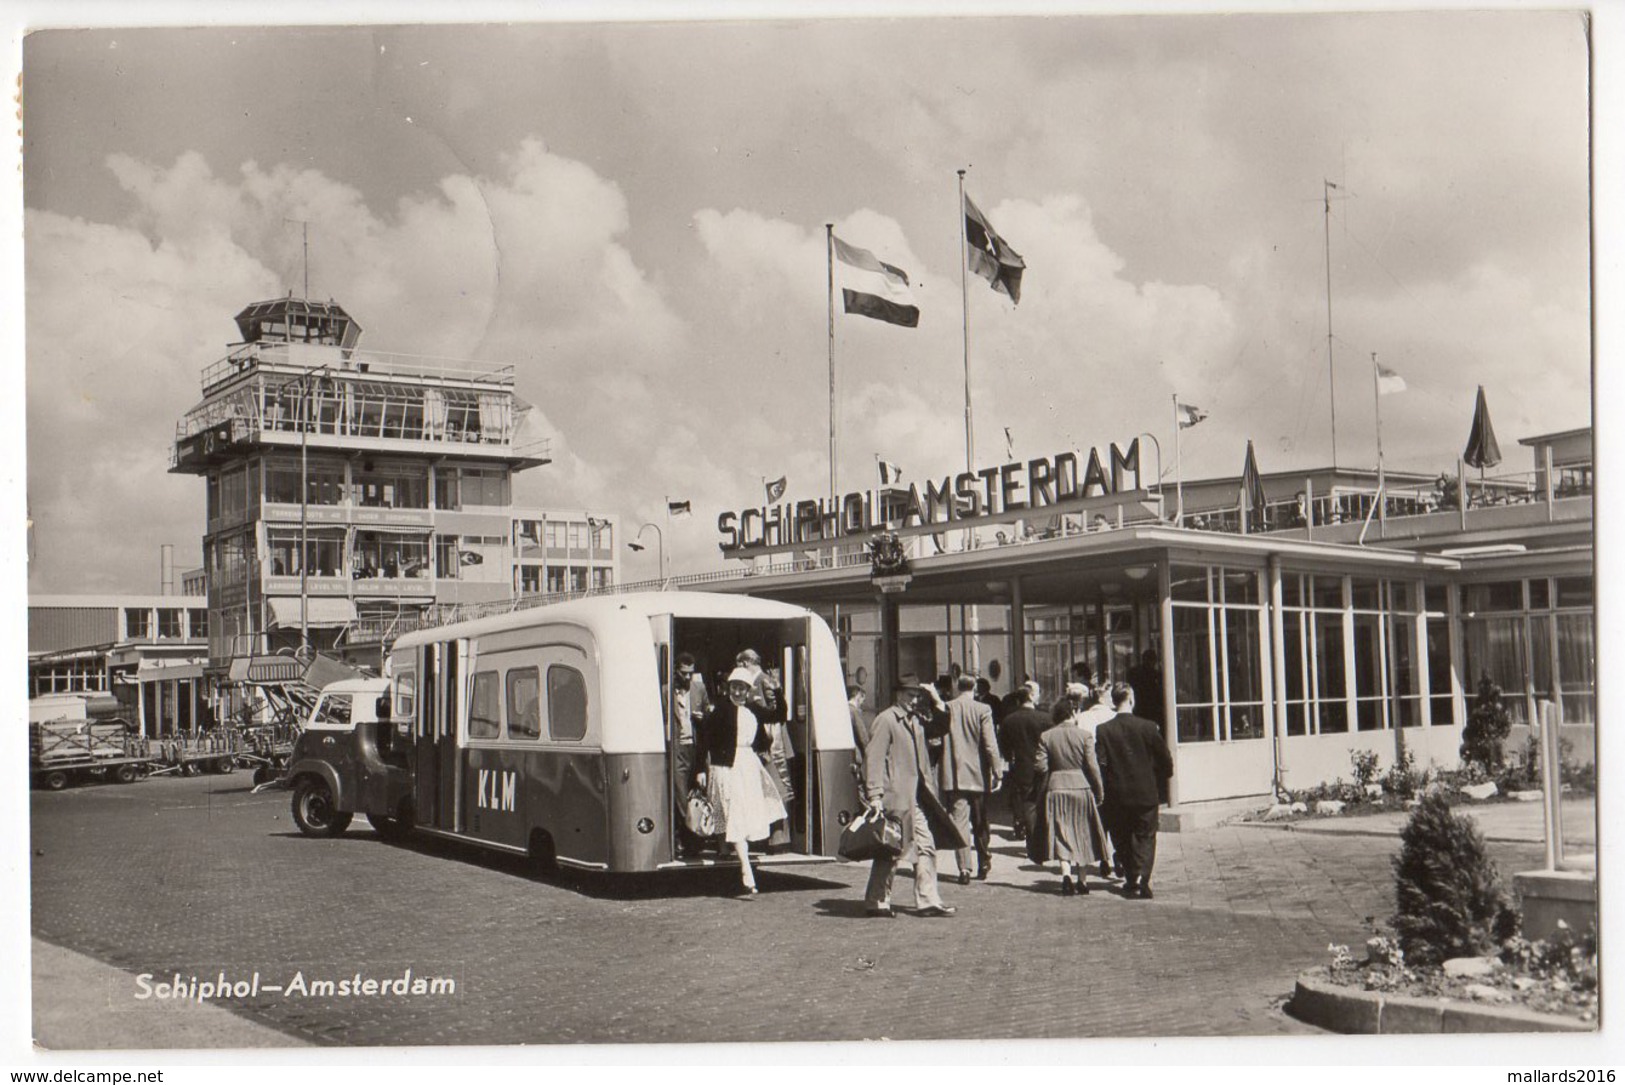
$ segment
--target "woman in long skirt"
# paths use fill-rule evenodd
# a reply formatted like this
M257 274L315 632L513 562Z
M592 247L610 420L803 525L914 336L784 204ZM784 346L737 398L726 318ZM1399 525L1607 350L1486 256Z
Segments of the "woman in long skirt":
M1063 896L1089 893L1085 870L1107 858L1107 837L1099 810L1103 795L1103 785L1095 748L1093 731L1068 720L1043 732L1036 755L1035 778L1043 781L1039 786L1038 829L1029 841L1029 857L1040 863L1059 861L1062 878L1061 891ZM1079 868L1075 888L1071 874L1074 864Z
M701 725L706 769L696 780L706 788L718 818L723 838L733 848L741 867L741 894L752 898L758 891L749 858L749 841L768 839L774 822L788 817L775 785L760 756L767 751L771 740L758 717L782 713L783 708L766 707L753 709L745 704L753 686L751 672L737 667L728 678L728 699Z

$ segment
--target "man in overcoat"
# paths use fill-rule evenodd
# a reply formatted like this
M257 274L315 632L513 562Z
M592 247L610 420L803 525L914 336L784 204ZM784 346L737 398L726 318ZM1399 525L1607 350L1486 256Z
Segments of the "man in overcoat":
M1035 709L1035 684L1026 684L1016 689L1016 707L1007 713L1000 727L1001 752L1006 762L1005 788L1017 838L1024 838L1033 828L1036 809L1036 797L1034 793L1036 755L1041 736L1051 724L1048 714Z
M986 880L991 869L990 828L987 820L986 799L989 791L999 786L1003 771L991 708L975 698L976 678L965 673L956 680L957 695L948 703L949 725L939 777L939 784L953 820L962 835L970 837L978 860L978 880ZM960 885L967 885L971 879L970 863L972 848L964 847L956 850Z
M969 846L953 824L941 802L931 767L923 721L927 694L918 685L906 680L894 690L894 704L874 717L864 757L864 797L868 806L899 818L905 850L897 859L877 858L873 862L865 894L866 914L882 918L894 915L890 900L897 862L913 858L916 915L931 917L950 917L956 910L943 903L937 885L935 856L938 837L955 847Z
M1155 857L1159 807L1169 800L1169 781L1173 772L1172 760L1157 724L1133 715L1134 691L1126 682L1115 683L1111 696L1119 714L1100 725L1096 732L1096 752L1101 765L1105 795L1105 820L1113 839L1114 851L1124 867L1124 894L1130 898L1151 899L1150 879Z

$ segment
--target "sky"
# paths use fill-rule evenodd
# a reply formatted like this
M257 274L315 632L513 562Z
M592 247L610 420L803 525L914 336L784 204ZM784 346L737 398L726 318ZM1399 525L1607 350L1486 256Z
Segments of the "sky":
M1407 386L1381 399L1382 446L1390 468L1453 470L1482 384L1510 472L1532 467L1518 438L1591 424L1588 26L1576 12L1446 11L1427 14L1081 15L287 28L42 30L23 43L23 169L28 509L35 526L31 592L157 592L160 545L172 543L182 568L201 563L203 482L167 471L177 420L200 399L199 374L236 339L232 316L250 302L302 289L300 220L309 224L311 295L338 300L365 328L363 347L511 365L555 461L519 477L516 502L617 512L630 532L685 499L696 513L665 528L674 573L720 568L716 515L762 503L762 480L786 476L790 500L828 492L830 354L825 228L908 273L922 316L913 330L837 312L834 337L840 489L872 487L878 456L917 482L963 469L967 341L978 466L1157 436L1173 476L1173 395L1209 414L1181 436L1183 477L1238 474L1249 438L1264 472L1331 463L1327 238L1339 464L1376 465L1372 353ZM1019 305L972 277L962 296L958 178L1027 266ZM656 575L653 552L623 553L623 579Z

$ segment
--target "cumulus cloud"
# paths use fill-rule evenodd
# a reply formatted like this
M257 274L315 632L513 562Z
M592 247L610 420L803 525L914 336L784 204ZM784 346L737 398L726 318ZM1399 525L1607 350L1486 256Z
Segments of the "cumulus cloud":
M658 414L650 376L665 372L684 351L684 326L620 242L628 227L627 201L614 184L526 139L495 177L449 176L432 193L404 198L393 208L372 209L358 191L315 171L245 163L235 177L218 174L199 154L187 153L168 166L114 154L106 165L135 206L123 223L92 223L31 209L26 220L29 358L30 496L40 546L30 579L36 590L135 589L145 585L159 542L175 542L182 561L199 559L202 489L195 479L166 474L174 423L199 397L198 374L232 339L231 317L248 302L302 287L300 219L310 226L312 295L335 297L364 325L368 348L512 364L520 390L533 404L528 432L553 435L554 462L520 490L540 503L601 506L643 463L626 452L653 430ZM80 531L90 516L101 529Z

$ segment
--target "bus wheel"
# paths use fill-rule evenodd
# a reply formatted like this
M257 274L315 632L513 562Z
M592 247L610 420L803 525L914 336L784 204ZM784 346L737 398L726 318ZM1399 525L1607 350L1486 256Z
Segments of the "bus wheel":
M118 766L113 770L112 777L115 782L122 784L133 783L138 777L138 772L136 766L132 764L123 764Z
M46 773L42 779L43 784L46 789L54 791L60 791L66 787L69 779L66 772L58 770Z
M235 759L229 755L219 758L216 762L214 767L216 772L223 775L232 773L235 769Z
M306 835L316 837L334 837L342 833L352 820L352 815L338 810L333 796L327 784L318 777L304 776L296 786L292 800L292 816L298 828Z
M538 829L532 831L529 843L529 861L532 872L537 875L555 875L559 870L554 842L550 834L542 830Z

